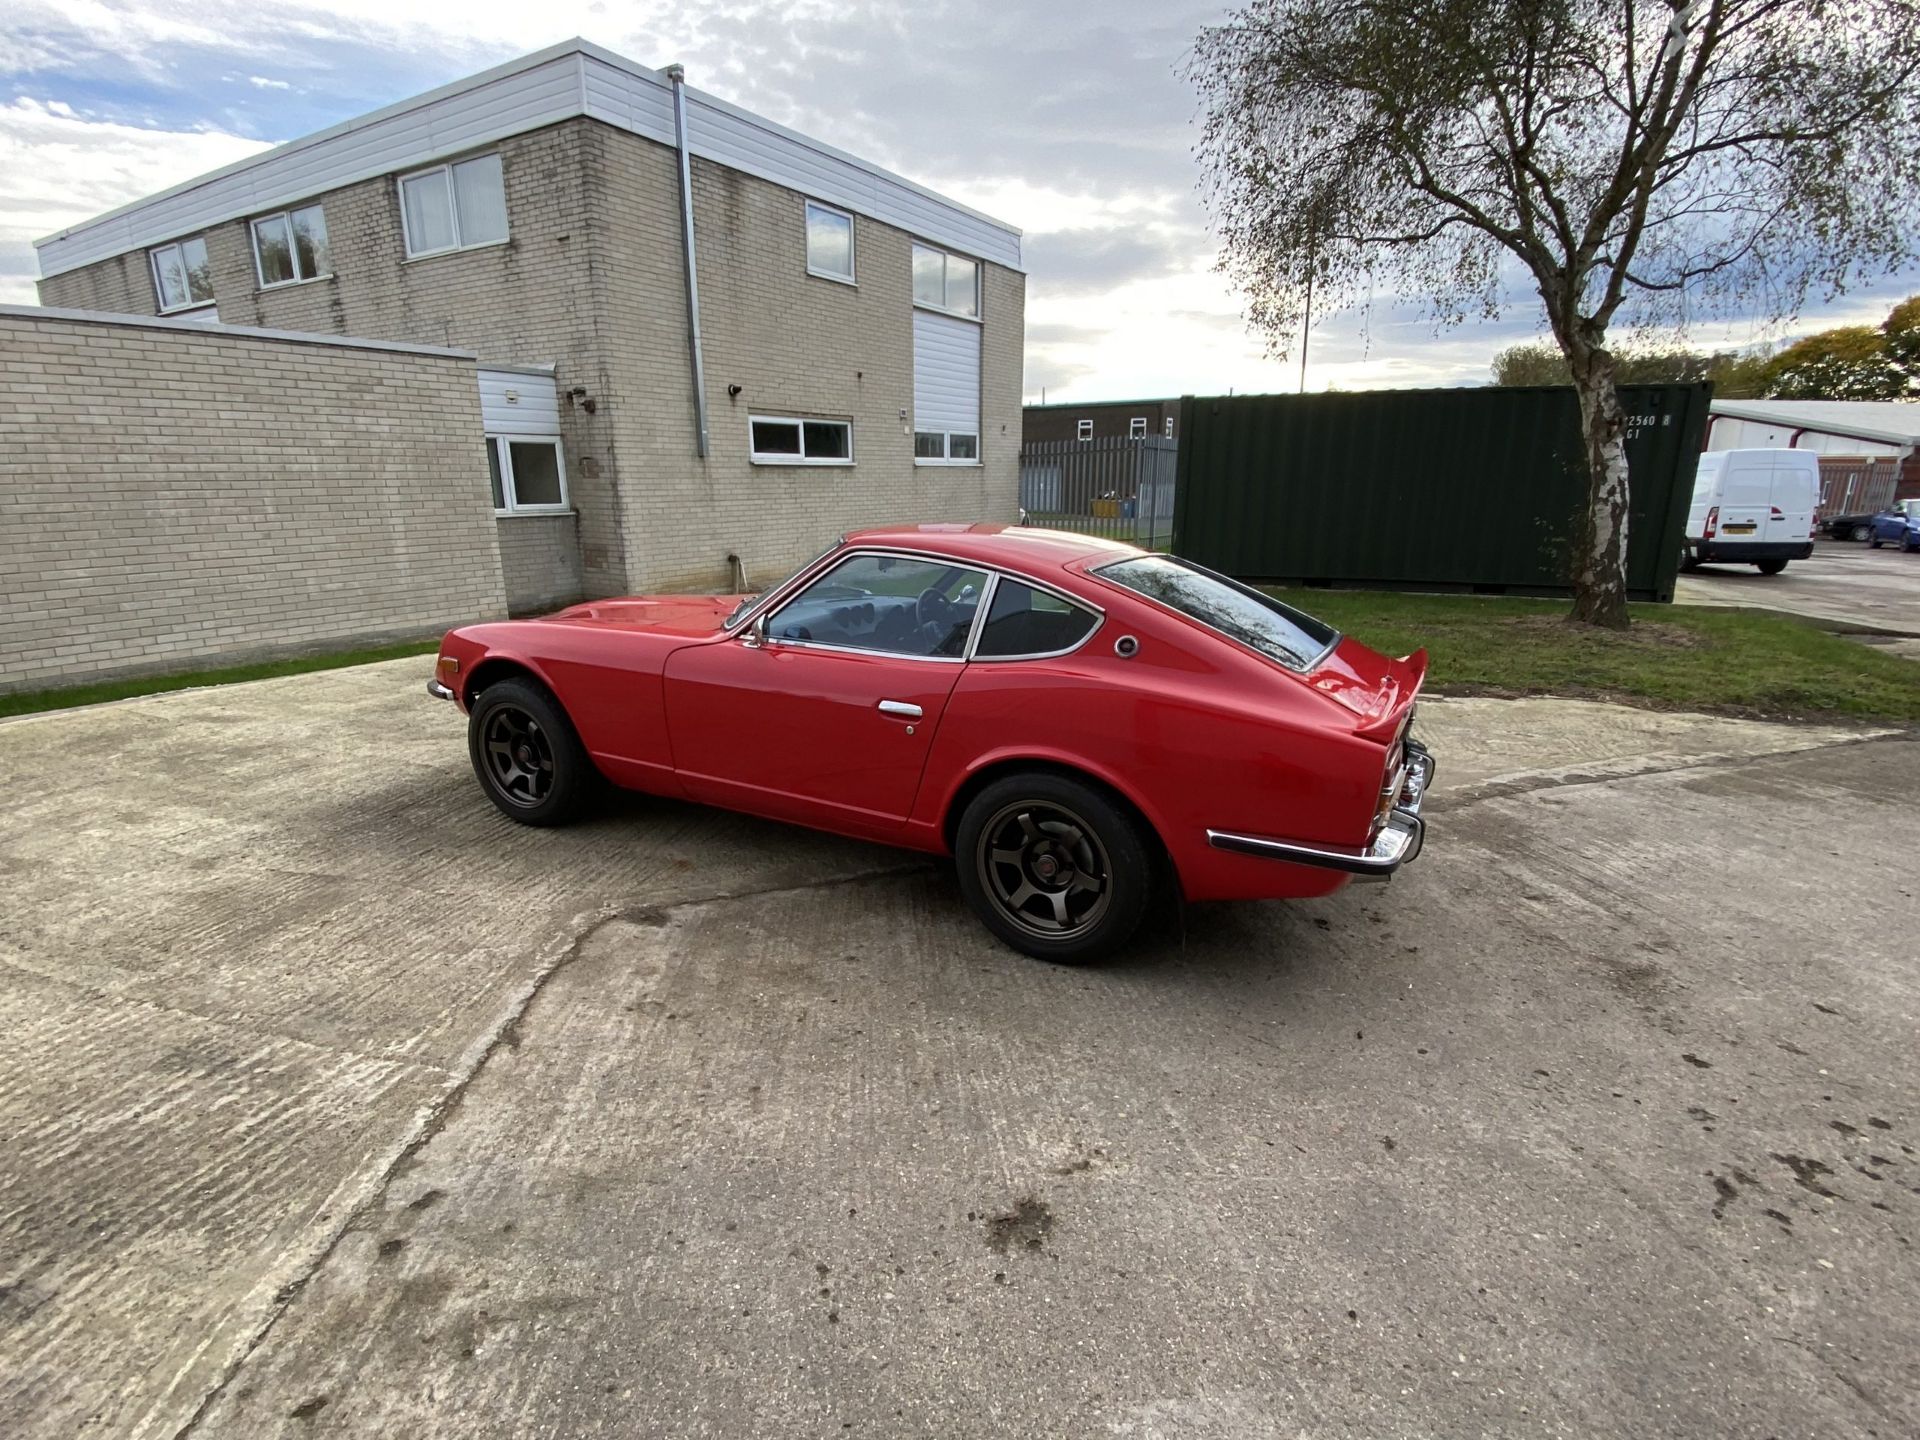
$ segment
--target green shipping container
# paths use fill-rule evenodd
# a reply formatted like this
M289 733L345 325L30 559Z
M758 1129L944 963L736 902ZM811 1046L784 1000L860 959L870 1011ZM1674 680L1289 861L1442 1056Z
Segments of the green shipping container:
M1225 574L1263 583L1448 590L1525 595L1569 595L1571 555L1585 505L1587 483L1576 396L1570 388L1528 387L1184 398L1174 522L1175 552ZM1707 425L1710 385L1624 386L1630 495L1627 583L1631 599L1671 601L1695 469Z

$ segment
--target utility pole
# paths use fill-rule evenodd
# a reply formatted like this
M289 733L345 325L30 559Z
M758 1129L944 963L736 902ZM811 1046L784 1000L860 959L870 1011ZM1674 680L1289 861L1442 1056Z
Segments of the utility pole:
M1311 321L1311 305L1313 282L1313 272L1310 264L1306 282L1305 300L1302 323L1300 373L1298 391L1303 394L1305 382Z

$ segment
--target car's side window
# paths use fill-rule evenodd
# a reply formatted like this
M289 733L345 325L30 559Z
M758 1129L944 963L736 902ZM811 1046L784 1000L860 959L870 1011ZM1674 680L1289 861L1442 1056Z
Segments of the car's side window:
M773 642L808 643L923 658L961 658L987 579L983 571L934 560L887 554L855 554L837 564L780 607L770 618L766 631Z
M977 659L1006 659L1053 654L1068 650L1080 643L1099 624L1099 616L1058 596L1014 580L1001 577L974 652Z

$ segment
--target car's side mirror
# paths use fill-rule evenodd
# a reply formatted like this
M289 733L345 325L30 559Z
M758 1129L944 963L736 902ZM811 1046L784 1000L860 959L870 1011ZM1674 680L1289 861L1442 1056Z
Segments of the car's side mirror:
M753 618L741 637L741 644L748 648L763 648L767 639L766 615L762 614Z

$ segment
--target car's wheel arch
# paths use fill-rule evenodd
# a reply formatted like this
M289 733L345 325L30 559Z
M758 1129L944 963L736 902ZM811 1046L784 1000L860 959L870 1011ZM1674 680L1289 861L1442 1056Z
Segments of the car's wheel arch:
M1165 828L1148 805L1122 781L1079 759L1041 753L1018 753L993 756L967 772L947 796L941 812L940 832L951 853L961 818L974 797L998 779L1021 773L1047 773L1076 780L1099 789L1135 820L1156 862L1174 883L1179 882L1178 869L1165 838Z
M472 667L466 676L461 688L462 703L469 711L480 694L488 687L510 678L524 678L537 684L549 694L564 712L568 709L550 677L536 664L524 658L503 654L489 654Z

